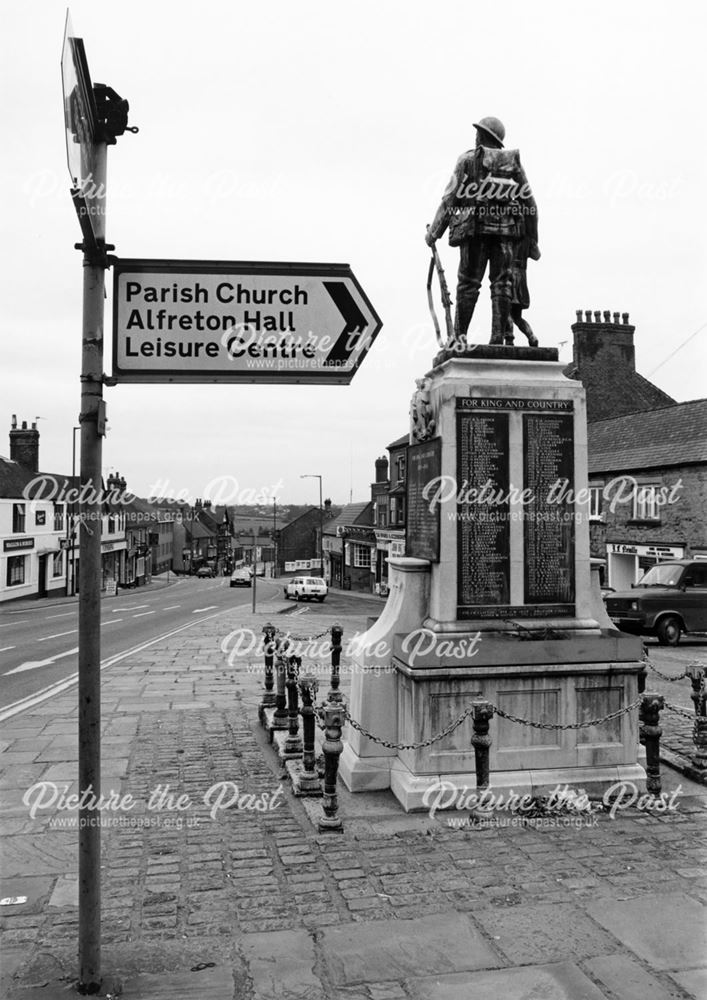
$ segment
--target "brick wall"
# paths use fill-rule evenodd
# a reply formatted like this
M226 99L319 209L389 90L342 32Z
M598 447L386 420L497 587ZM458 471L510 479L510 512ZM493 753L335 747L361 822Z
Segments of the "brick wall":
M278 575L284 574L284 562L309 559L317 559L319 555L317 541L320 519L319 509L312 509L281 529L277 548L278 570Z
M656 484L665 488L667 497L680 482L681 487L674 492L675 502L660 506L659 522L634 521L633 503L615 503L613 512L610 508L610 497L617 495L618 485L607 486L614 478L618 483L618 476L608 473L600 477L592 474L589 486L603 486L610 496L602 501L603 522L590 521L591 555L604 558L606 542L629 542L647 545L658 544L684 545L689 549L707 547L707 466L682 466L619 475L632 475L639 485Z

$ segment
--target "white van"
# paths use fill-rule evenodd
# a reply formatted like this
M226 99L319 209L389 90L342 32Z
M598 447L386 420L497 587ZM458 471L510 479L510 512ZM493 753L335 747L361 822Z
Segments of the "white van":
M305 599L310 600L315 599L322 603L328 592L328 588L326 583L322 577L298 576L291 579L284 588L284 595L286 599L293 597L298 601Z

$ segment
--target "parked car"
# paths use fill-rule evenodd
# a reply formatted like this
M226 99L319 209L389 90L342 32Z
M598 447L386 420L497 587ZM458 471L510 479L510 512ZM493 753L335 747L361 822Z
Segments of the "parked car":
M230 587L235 587L239 586L252 587L252 574L249 568L238 568L231 574L230 581Z
M605 600L608 615L619 629L636 634L654 635L662 645L677 645L682 633L707 631L707 561L675 560L654 565L631 590L608 595Z
M208 566L201 566L197 571L196 576L199 578L213 578L215 575L213 568Z
M328 588L324 579L320 577L299 576L291 579L284 587L284 595L286 599L293 597L298 601L305 599L310 600L315 599L322 603L328 592Z

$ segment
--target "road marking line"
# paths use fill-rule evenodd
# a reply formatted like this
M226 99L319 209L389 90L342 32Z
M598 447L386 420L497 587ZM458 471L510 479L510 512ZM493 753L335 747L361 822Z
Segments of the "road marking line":
M75 673L69 677L7 706L0 711L0 722L35 706L64 691L77 682L79 673ZM233 610L229 607L211 616L188 623L121 653L115 654L101 663L100 669L102 670L130 656L196 625ZM78 652L78 647L77 649L69 652Z
M101 626L117 623L121 622L125 619L120 618L122 619L115 619L107 620L104 622L100 622Z
M61 637L78 632L78 629L73 629L62 633L56 634L44 637L37 639L37 641L45 641L56 638Z
M149 607L149 604L144 604L142 605L125 607L112 609L112 613L124 612L125 611L139 610L143 608Z
M192 613L193 614L204 612L209 610L213 610L219 606L209 606L207 607L193 610Z
M16 646L12 645L14 646L9 646L1 648L0 647L0 652L3 652L11 650L16 648Z
M143 616L155 614L156 613L153 609L153 611L142 612L139 614L131 616L134 618L143 617Z
M15 626L16 625L25 623L30 620L23 620L19 621L11 622L9 623L0 625L0 628L9 627Z
M26 671L53 664L57 660L78 652L78 647L75 648L46 659L38 661L28 661L6 672L3 676L6 676Z
M47 616L49 617L45 620L51 620L63 617L66 617L75 614L75 610L71 612L65 613L59 615Z
M163 610L169 610L176 609L181 607L181 605L172 605L174 606L169 606L162 609Z

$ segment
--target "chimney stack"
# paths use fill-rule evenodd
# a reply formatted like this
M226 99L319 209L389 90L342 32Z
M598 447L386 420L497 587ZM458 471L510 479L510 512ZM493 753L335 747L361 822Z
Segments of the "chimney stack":
M573 364L581 371L588 364L606 364L614 369L635 372L634 326L629 325L629 313L621 313L623 322L619 323L619 313L606 310L602 312L598 310L592 312L587 309L584 313L585 319L581 320L581 311L577 310L577 320L572 326L574 339L573 348Z
M573 340L573 362L565 370L566 376L580 380L586 390L587 418L589 423L629 413L673 405L674 399L636 372L634 337L635 327L629 323L629 312L584 310L584 320L581 311L576 312L577 321L572 324Z
M387 482L388 478L388 460L386 456L382 456L375 460L376 482L377 483Z
M39 466L39 434L35 421L29 429L26 421L22 421L22 426L18 429L17 418L13 413L10 434L10 458L33 473L37 473Z

